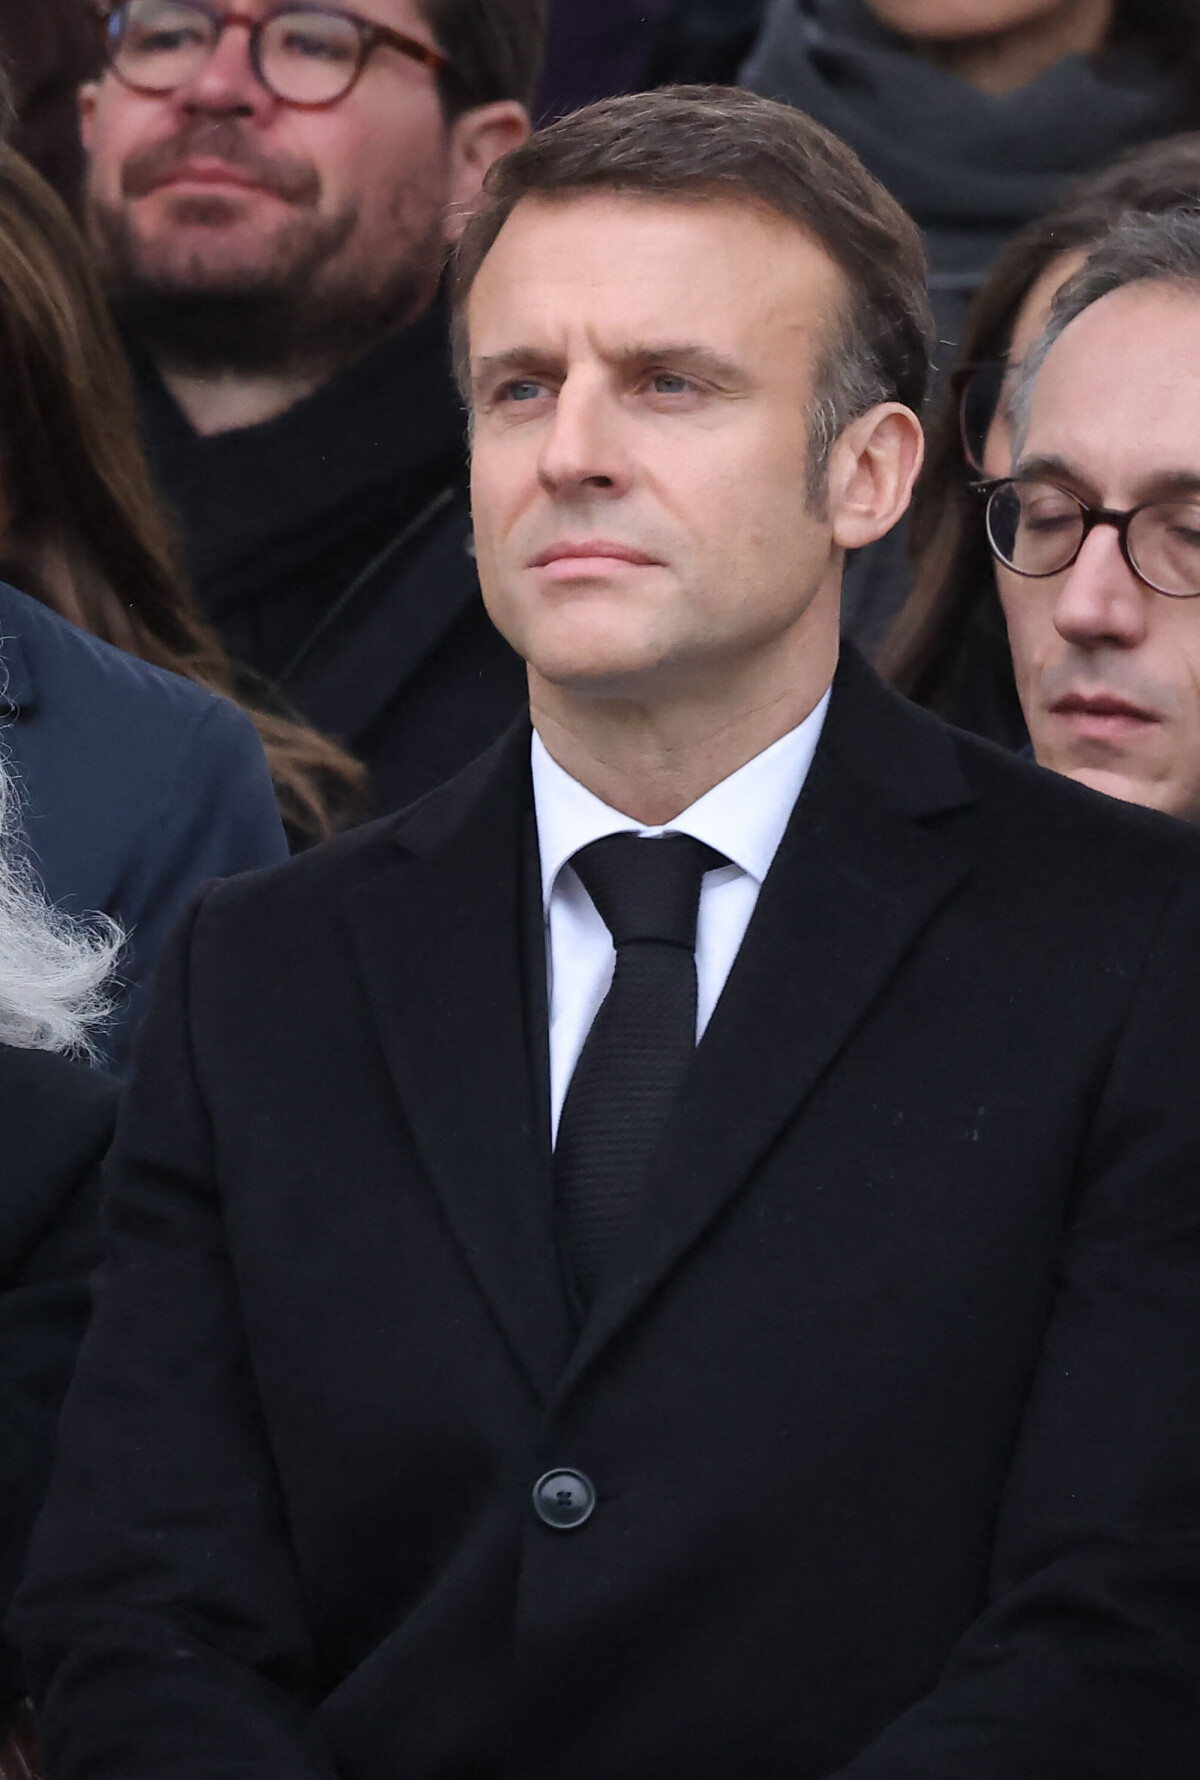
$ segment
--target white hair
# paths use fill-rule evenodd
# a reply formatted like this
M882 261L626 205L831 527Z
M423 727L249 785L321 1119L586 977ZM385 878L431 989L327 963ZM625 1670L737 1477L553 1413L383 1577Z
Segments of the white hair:
M105 915L91 915L85 925L50 905L26 856L19 799L7 765L0 754L0 1041L18 1048L77 1053L94 1059L93 1033L108 1017L114 1001L113 972L124 937L118 925Z

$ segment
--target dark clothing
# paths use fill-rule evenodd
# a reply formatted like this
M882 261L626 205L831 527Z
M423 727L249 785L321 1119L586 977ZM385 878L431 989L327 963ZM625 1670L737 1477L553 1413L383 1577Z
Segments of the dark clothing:
M665 22L672 9L672 0L612 0L600 7L592 0L554 0L550 8L545 60L534 112L538 121L548 121L599 98L642 90L657 55Z
M29 850L50 900L74 916L102 910L118 920L129 936L120 975L129 990L101 1044L113 1067L125 1067L133 1031L140 1018L158 949L196 888L206 880L277 863L288 852L265 758L250 720L230 701L117 650L73 626L37 602L0 582L0 744L19 783Z
M1171 821L1103 798L953 731L891 694L853 657L841 665L816 758L630 1225L581 1330L573 1329L554 1238L541 1004L544 972L526 729L404 816L338 839L269 875L212 888L178 932L160 982L110 1170L109 1253L61 1435L60 1462L18 1617L57 1780L333 1780L663 1780L900 1780L1193 1780L1200 1737L1200 1027L1200 836Z
M83 169L77 98L79 86L95 76L101 65L101 37L94 10L86 0L8 0L0 9L0 53L12 79L18 120L11 144L26 156L74 209L78 205Z
M1155 64L1126 50L1093 60L1068 55L1027 86L1005 95L988 95L919 55L877 20L863 0L772 0L759 40L741 72L744 86L801 107L848 143L919 224L927 245L943 365L951 364L966 301L983 279L996 252L1016 229L1051 209L1073 182L1134 145L1167 135L1185 123L1183 92Z
M146 359L134 354L150 460L158 485L183 522L191 574L201 603L234 658L275 687L289 706L368 763L375 810L394 810L455 773L511 723L524 698L524 669L483 613L470 545L463 411L448 370L444 315L439 307L273 421L208 437L198 436Z
M0 1613L6 1612L22 1575L30 1530L41 1506L50 1470L57 1416L71 1376L88 1311L87 1277L99 1259L99 1164L110 1142L118 1093L117 1084L98 1071L50 1054L0 1045L0 1123L4 1150L3 1189L0 1193ZM7 1644L0 1646L0 1725L24 1692L16 1652Z

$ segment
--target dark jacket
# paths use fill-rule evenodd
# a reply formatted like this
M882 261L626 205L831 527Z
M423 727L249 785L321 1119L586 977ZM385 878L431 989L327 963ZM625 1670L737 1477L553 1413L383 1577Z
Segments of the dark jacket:
M571 1328L554 1242L538 989L544 968L525 731L407 814L205 895L171 947L111 1164L110 1242L19 1620L57 1780L332 1780L744 1780L1193 1780L1200 1737L1200 836L1007 757L901 702L852 659L840 670L817 756L626 1237L581 1332ZM534 1511L534 1480L562 1465L588 1474L599 1497L591 1518L559 1531Z
M20 786L29 851L50 899L74 916L102 910L118 920L130 936L120 974L129 991L102 1042L107 1059L123 1068L159 947L195 889L206 880L275 863L288 852L262 748L248 717L229 701L101 642L0 582L0 743Z
M420 322L376 348L315 393L270 422L208 437L197 435L146 358L133 352L151 466L160 489L183 523L191 576L199 599L234 659L267 685L267 695L341 741L370 768L372 808L379 813L397 809L454 774L495 739L525 702L525 669L484 614L475 571L467 493L464 414L450 375L444 313L437 305Z
M23 1570L29 1534L43 1498L50 1468L57 1415L69 1381L88 1310L87 1278L99 1258L99 1165L111 1139L118 1092L117 1083L98 1071L47 1053L0 1046L0 1122L4 1156L0 1205L0 1612L6 1612ZM7 1643L0 1647L0 1724L23 1691L16 1653Z

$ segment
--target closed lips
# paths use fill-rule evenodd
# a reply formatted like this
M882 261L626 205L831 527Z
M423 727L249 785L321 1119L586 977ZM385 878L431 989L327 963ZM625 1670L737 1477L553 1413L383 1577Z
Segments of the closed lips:
M606 558L642 565L652 565L659 560L633 547L606 540L590 540L577 543L560 543L550 546L532 559L530 567L543 567L560 560Z

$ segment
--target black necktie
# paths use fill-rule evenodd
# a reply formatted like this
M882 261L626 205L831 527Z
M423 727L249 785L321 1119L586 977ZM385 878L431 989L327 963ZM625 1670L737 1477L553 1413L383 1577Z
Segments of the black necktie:
M728 863L724 856L685 834L648 838L622 832L580 849L571 862L611 933L616 952L613 981L591 1027L569 1087L559 1124L554 1170L560 1232L573 1281L584 1307L590 1302L610 1251L634 1202L696 1044L697 988L694 949L702 874Z

